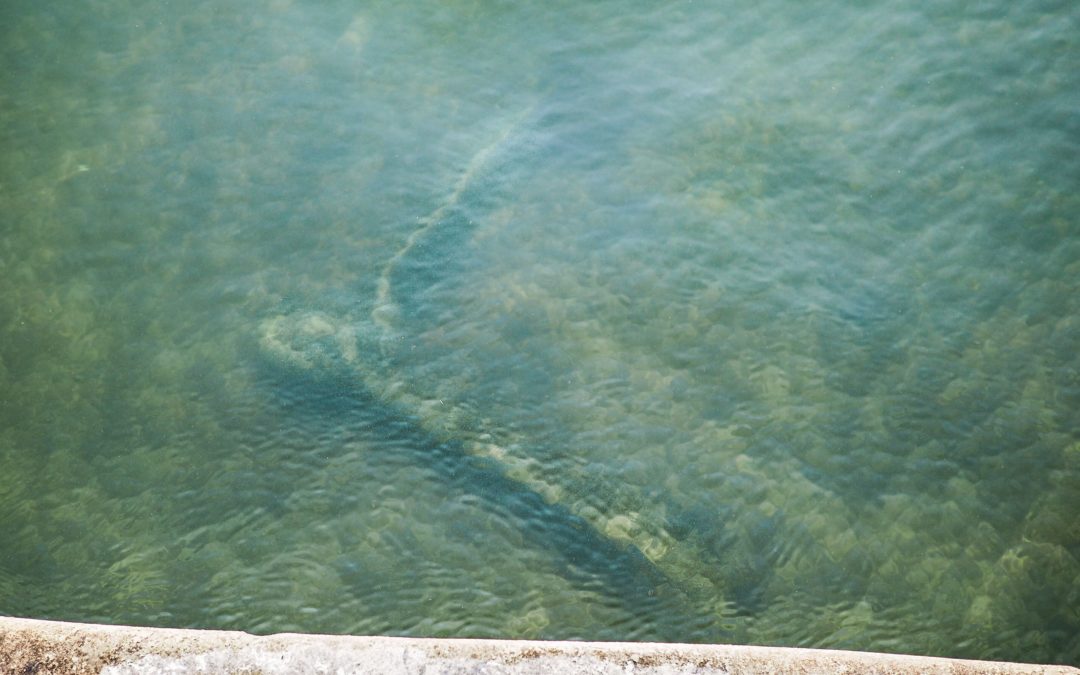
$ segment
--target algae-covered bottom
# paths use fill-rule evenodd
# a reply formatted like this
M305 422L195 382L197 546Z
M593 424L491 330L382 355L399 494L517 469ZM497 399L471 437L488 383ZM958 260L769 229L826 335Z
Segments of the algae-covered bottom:
M421 636L713 642L842 648L1051 663L1080 663L1080 142L1079 9L1060 2L815 5L776 0L724 3L320 3L292 0L229 5L109 0L62 12L17 0L0 12L0 614L175 627Z

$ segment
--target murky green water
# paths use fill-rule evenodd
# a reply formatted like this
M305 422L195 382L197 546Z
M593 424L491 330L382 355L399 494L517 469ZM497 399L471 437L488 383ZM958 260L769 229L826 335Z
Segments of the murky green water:
M0 12L0 614L74 620L273 631L614 640L680 640L828 647L1080 663L1080 53L1080 9L1066 1L804 4L786 0L658 3L359 2L294 0L168 3L103 0L68 7L9 0Z

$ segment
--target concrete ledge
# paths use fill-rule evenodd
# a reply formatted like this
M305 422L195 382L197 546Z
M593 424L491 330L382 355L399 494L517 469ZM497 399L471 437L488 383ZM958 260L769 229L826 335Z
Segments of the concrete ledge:
M0 617L0 673L124 674L129 673L446 673L520 674L531 673L629 673L652 674L699 673L763 674L810 673L926 673L977 674L1054 673L1080 675L1076 668L826 650L709 645L424 639L283 634L257 637L243 632L166 629L84 624Z

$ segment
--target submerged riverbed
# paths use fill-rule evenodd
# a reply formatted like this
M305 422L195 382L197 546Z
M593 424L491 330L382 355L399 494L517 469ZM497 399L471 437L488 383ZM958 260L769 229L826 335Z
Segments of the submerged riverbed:
M1054 1L943 3L919 11L900 3L678 3L322 2L159 3L108 0L62 10L16 0L0 12L0 614L175 627L425 636L713 642L825 647L1042 662L1080 662L1080 77L1080 9Z

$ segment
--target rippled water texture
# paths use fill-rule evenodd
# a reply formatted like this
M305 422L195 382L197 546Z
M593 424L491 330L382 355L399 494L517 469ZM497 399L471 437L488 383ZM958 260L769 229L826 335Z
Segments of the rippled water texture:
M723 642L858 649L1080 664L1080 9L1048 0L922 3L674 2L152 2L113 0L68 5L11 0L0 12L0 614L73 620L251 630L438 636Z

